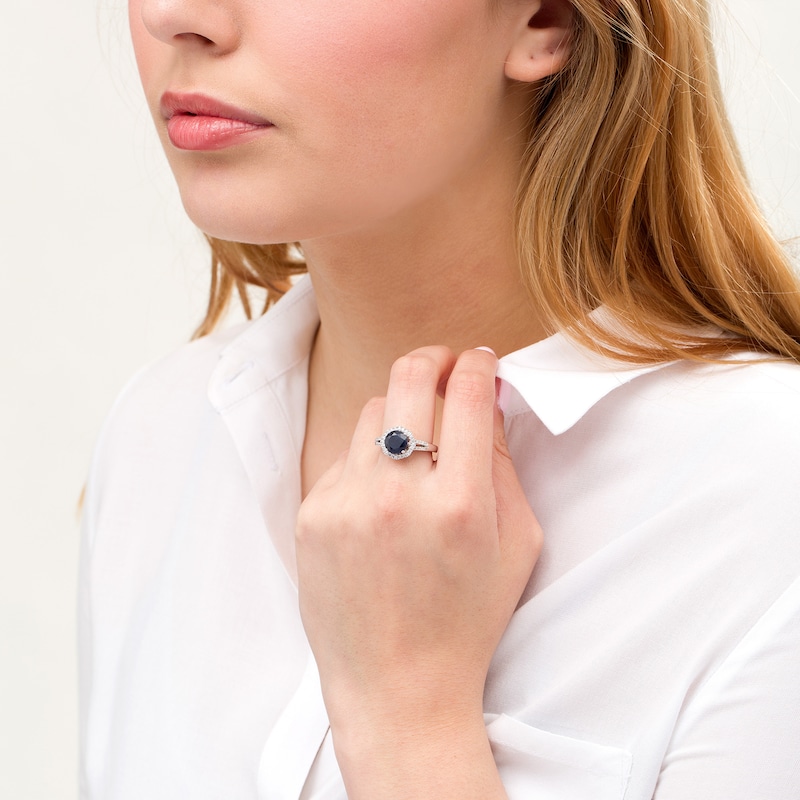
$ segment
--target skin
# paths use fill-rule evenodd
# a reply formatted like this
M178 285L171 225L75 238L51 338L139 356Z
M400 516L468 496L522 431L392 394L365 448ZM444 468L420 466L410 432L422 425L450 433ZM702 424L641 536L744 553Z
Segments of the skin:
M519 158L526 144L521 126L525 85L558 70L568 54L570 7L566 0L504 0L492 11L487 0L405 0L379 4L369 0L130 0L131 31L145 93L189 215L205 231L220 238L259 243L300 241L314 282L321 320L309 367L309 399L302 465L304 494L297 530L299 593L304 624L317 661L340 766L350 798L504 798L482 721L482 694L489 663L539 554L542 533L516 479L495 400L495 355L473 347L487 344L502 355L547 335L517 277L512 220ZM158 103L164 90L206 94L266 117L276 126L254 141L213 152L182 152L170 144ZM421 453L401 462L390 461L372 444L376 435L398 422L441 447L437 463Z

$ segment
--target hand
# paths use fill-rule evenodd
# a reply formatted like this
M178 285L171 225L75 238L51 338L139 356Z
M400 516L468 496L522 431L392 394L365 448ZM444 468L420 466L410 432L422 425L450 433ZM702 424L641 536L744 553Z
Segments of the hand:
M541 531L521 489L505 443L502 415L496 405L494 354L480 350L465 351L457 360L446 347L420 348L394 364L386 398L371 400L363 410L349 449L318 482L301 507L297 527L298 578L302 618L317 661L340 762L349 760L342 750L364 751L364 735L380 750L383 735L398 760L403 741L412 752L422 742L429 750L435 732L445 732L442 742L482 729L482 695L489 663L531 573L541 545ZM422 451L400 461L389 460L373 441L391 425L404 425L419 439L433 440L437 389L445 388L438 461ZM374 784L365 796L380 796ZM387 763L381 774L385 779L392 766Z

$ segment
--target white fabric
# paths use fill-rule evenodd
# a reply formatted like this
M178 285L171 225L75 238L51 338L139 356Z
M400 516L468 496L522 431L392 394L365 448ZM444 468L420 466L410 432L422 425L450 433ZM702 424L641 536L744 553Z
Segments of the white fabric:
M631 370L605 363L558 335L504 358L499 369L509 442L518 472L547 537L541 560L494 658L485 696L486 726L510 800L784 800L798 796L800 777L800 367L750 358L715 367L683 362ZM318 319L310 282L305 278L266 316L239 329L192 343L139 375L118 400L97 446L86 504L80 615L83 744L82 797L86 800L250 800L340 800L344 798L316 674L299 617L294 579L294 519L300 499L299 460L304 432L308 354Z

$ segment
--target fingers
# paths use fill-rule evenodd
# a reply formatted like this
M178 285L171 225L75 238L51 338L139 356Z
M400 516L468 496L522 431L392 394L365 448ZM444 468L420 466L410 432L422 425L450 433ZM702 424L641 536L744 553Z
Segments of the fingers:
M492 352L484 350L467 350L460 355L451 373L446 386L437 470L446 472L450 479L476 481L483 484L491 479L494 438L496 398L495 381L497 358Z
M344 450L333 463L317 480L311 488L309 492L309 496L323 493L336 484L346 467L349 456L349 450Z
M432 442L435 427L437 388L446 380L455 362L455 357L449 348L442 346L432 346L418 349L399 359L392 366L386 399L382 428L374 435L379 436L388 429L400 426L410 430L416 440ZM409 458L409 463L423 461L420 453ZM432 461L430 456L425 456L429 465Z
M495 405L494 416L494 441L492 465L492 473L496 504L496 510L499 536L504 546L512 550L515 558L519 559L521 565L529 565L526 577L535 562L542 545L542 531L526 496L511 458L505 436L503 413Z
M374 445L375 439L391 428L402 427L410 431L417 440L432 442L435 428L437 392L446 384L439 459L444 457L453 479L469 476L478 481L491 480L496 357L491 351L466 350L457 360L450 349L442 346L432 346L418 349L399 359L393 364L385 402L374 398L363 410L354 434L349 453L349 464L356 469L362 469L386 457ZM430 456L413 455L403 463L430 466L433 462Z
M376 464L377 456L383 456L379 448L374 445L376 437L380 436L384 430L383 425L385 398L379 397L373 397L363 408L353 434L350 447L348 452L347 469L353 471L357 475L363 475Z
M435 422L437 390L445 381L456 359L448 347L432 346L418 349L397 360L392 367L386 398L374 398L367 403L362 412L354 432L349 450L347 466L358 474L383 462L392 463L374 443L388 428L401 427L409 429L416 440L432 442ZM414 463L432 465L431 455L420 452L401 462L403 466Z

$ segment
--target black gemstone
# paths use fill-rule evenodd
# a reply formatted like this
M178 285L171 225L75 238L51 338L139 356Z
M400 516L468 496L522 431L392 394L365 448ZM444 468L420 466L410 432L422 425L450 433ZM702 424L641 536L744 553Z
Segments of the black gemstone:
M385 446L387 451L393 455L401 455L407 451L410 443L409 436L401 431L394 430L385 435Z

